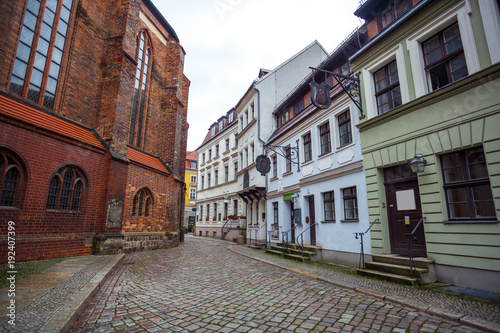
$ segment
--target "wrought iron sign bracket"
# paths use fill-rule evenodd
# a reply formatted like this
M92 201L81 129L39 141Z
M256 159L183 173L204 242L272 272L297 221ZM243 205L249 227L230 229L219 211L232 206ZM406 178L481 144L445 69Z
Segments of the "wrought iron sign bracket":
M300 172L300 166L299 145L299 141L297 138L296 143L296 147L288 146L284 146L266 145L263 147L267 150L272 150L272 151L288 160L293 164L297 164L297 172ZM290 153L288 157L286 151L286 150L290 148Z
M360 81L359 77L359 73L355 74L355 77L340 74L325 70L312 67L308 67L312 70L322 72L329 75L333 76L337 82L342 88L349 97L358 108L360 112L360 120L365 118L365 115L363 111L361 100ZM349 80L348 84L341 82L344 80Z

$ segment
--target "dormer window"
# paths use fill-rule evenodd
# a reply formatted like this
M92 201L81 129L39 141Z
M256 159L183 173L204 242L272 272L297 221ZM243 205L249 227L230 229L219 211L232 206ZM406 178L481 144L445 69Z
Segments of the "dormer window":
M222 120L220 120L218 124L219 128L219 131L223 131L222 130L224 126L224 121Z
M216 128L214 125L211 129L211 136L214 137L216 133Z
M406 13L412 6L411 0L396 0L388 6L381 14L379 24L380 22L381 31L387 27L395 21Z
M230 112L228 116L228 121L229 123L233 122L233 112Z

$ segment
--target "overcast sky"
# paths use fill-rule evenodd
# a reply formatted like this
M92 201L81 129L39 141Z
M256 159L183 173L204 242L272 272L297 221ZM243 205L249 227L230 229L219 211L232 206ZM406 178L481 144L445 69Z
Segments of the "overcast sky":
M257 77L260 68L273 69L316 40L331 54L337 45L362 23L353 13L359 5L359 0L152 0L176 32L186 53L184 73L191 81L189 97L188 116L189 129L187 151L195 150L200 146L211 124L235 105Z

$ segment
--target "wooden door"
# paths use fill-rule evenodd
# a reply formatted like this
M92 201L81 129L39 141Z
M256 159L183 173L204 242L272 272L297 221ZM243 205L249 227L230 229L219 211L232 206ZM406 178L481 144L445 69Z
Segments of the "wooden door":
M314 196L310 196L308 201L309 205L309 209L310 237L310 241L311 245L316 245L316 235L315 218L314 200Z
M418 224L422 216L421 205L417 178L416 174L412 174L411 170L407 170L407 165L402 165L395 168L385 169L385 184L386 192L389 229L392 253L401 255L408 256L408 244L406 234L410 234ZM415 233L416 238L412 239L412 255L426 257L425 235L423 223L421 223Z

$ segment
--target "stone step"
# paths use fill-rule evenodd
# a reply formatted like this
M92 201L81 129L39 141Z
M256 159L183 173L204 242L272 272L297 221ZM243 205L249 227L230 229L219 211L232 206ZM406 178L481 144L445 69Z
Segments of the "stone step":
M415 285L420 284L420 279L416 278L412 278L407 276L401 275L385 272L378 271L367 269L358 269L357 272L361 275L373 277L398 283L402 284L411 285Z
M276 255L283 256L283 252L274 250L266 249L265 252L271 254Z
M391 254L389 255L372 255L373 262L376 262L392 264L404 266L410 266L410 262L408 257L404 257L399 255ZM429 265L434 264L434 261L424 257L415 257L413 261L414 261L414 266L425 269L429 269Z
M320 249L321 251L321 247L317 246L308 245L304 245L304 251L307 251L316 254ZM296 249L300 249L300 247L298 244L294 243L289 243L288 246L290 248ZM276 247L277 246L283 247L283 243L276 243Z
M283 254L284 257L290 259L298 261L307 262L305 261L310 261L310 257L304 257L299 254L300 255L293 254L289 253L291 254L284 253L286 254Z
M367 262L365 265L367 269L400 275L411 277L412 274L409 266L400 265L388 263L376 262ZM429 270L424 268L416 267L415 268L413 273L416 278L422 279L422 275L428 272Z

